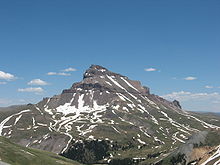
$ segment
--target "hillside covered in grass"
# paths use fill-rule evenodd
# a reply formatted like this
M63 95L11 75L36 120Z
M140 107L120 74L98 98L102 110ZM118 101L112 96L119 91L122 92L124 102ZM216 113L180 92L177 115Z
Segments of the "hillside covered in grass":
M8 163L12 165L78 165L80 164L70 160L69 160L63 157L57 155L53 153L48 152L30 148L20 146L11 142L7 139L3 137L0 137L0 160L4 162Z

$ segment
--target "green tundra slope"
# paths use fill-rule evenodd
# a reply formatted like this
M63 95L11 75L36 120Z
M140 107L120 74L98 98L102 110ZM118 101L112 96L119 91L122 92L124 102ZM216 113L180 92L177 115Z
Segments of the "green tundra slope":
M13 165L78 165L80 164L73 161L49 152L43 151L36 149L29 148L18 145L11 142L7 139L3 137L0 137L0 161Z

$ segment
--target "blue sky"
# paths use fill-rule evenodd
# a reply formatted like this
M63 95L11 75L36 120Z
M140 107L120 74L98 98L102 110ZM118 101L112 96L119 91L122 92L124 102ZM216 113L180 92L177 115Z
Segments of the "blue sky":
M7 1L0 1L0 106L6 106L15 104L34 103L40 101L43 97L52 96L71 86L73 82L81 81L83 72L92 64L98 64L136 80L140 80L142 84L151 88L151 92L169 99L179 99L185 109L196 111L211 111L220 112L220 78L219 74L220 68L220 1L190 0L181 1L173 0L137 0L83 0L79 1L73 0L40 0L36 1L24 0L11 0ZM48 75L47 72L55 72L62 75ZM63 71L68 68L73 68L77 71Z

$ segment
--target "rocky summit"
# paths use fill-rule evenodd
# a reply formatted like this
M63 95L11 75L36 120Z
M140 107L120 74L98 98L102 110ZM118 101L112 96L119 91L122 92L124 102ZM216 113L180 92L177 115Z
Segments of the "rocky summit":
M209 114L202 114L189 112L182 109L180 103L176 100L172 101L168 101L159 96L150 93L150 89L144 86L138 81L131 80L127 77L110 71L102 66L97 65L93 65L84 73L82 82L74 83L71 88L63 90L61 94L49 98L45 98L37 104L32 104L17 106L13 106L0 109L0 135L5 137L18 144L28 147L36 148L53 152L82 163L91 164L97 163L108 164L166 164L206 164L220 162L220 141L215 139L220 136L220 117Z

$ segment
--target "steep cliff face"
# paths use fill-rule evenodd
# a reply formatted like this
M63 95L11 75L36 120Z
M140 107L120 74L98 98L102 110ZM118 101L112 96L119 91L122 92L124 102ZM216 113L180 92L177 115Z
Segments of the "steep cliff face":
M139 81L130 80L128 77L112 72L101 66L93 65L84 73L82 82L74 83L71 88L65 90L60 94L49 98L45 98L38 103L15 107L10 107L5 110L0 112L2 117L0 121L0 135L5 136L17 143L27 146L51 151L57 153L68 154L71 150L75 151L77 146L84 146L82 151L87 154L96 155L95 150L88 151L88 144L93 143L99 145L96 141L105 141L108 147L108 151L103 158L99 160L94 160L107 163L114 159L127 158L137 162L141 161L156 162L163 158L181 144L186 143L187 138L200 131L212 129L216 130L219 129L218 122L214 124L210 123L212 116L206 117L188 112L182 110L179 101L170 102L156 95L150 93L150 89L141 85ZM82 161L81 158L77 161Z

